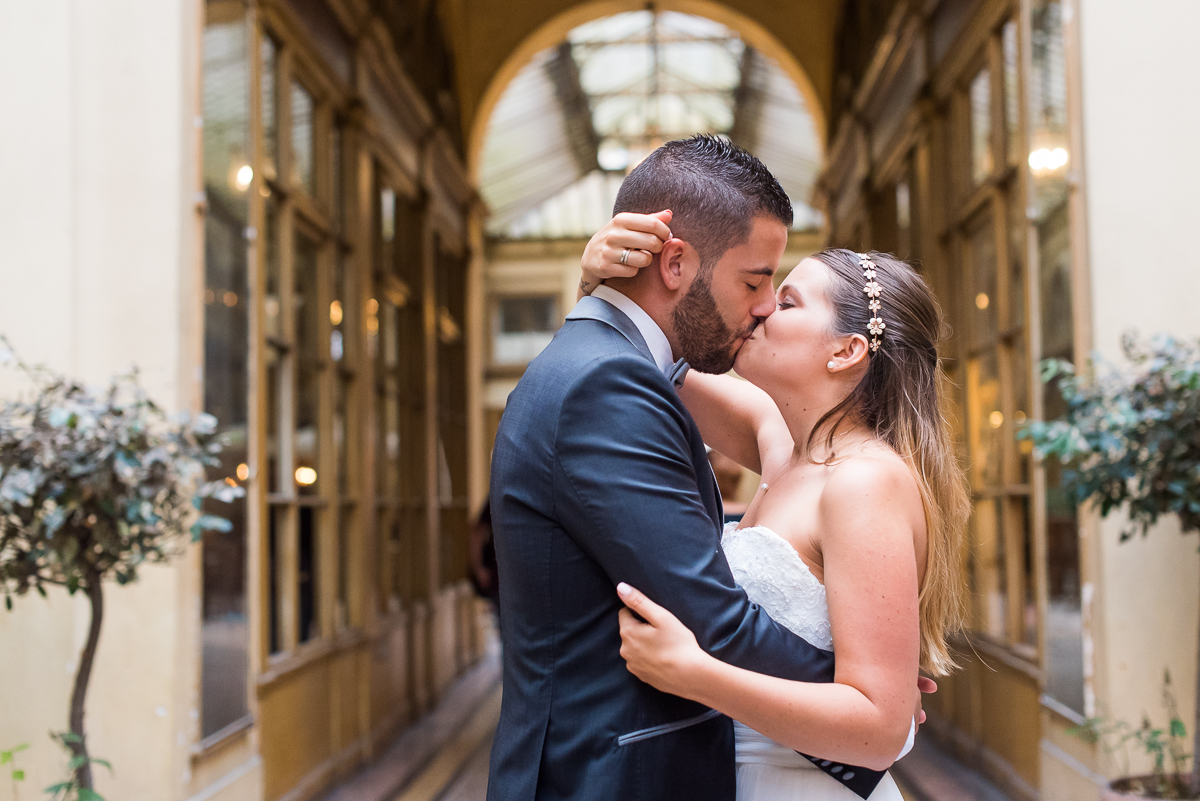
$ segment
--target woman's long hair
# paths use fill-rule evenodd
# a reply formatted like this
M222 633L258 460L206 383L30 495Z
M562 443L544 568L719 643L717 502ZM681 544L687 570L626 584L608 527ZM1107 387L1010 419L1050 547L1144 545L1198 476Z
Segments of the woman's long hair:
M965 614L961 554L963 537L970 509L963 473L956 457L949 425L943 414L942 393L944 377L936 349L944 330L941 310L929 287L909 264L878 251L866 254L875 265L876 279L882 289L880 312L870 312L863 289L865 281L858 253L843 249L829 249L813 256L831 270L828 298L833 309L835 335L845 336L857 333L871 339L867 321L877 314L886 323L878 351L868 353L867 372L851 393L819 420L812 433L808 447L829 420L826 452L833 454L833 439L839 423L847 419L862 423L906 461L918 482L926 520L927 556L924 578L919 594L922 669L936 675L945 675L956 666L948 646L948 637L962 626Z

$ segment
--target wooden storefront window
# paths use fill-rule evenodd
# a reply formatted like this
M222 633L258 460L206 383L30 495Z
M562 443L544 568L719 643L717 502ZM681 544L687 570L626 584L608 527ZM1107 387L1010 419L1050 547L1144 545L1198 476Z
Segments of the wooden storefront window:
M439 471L438 475L440 584L444 587L466 578L469 559L467 540L469 510L467 497L468 419L466 378L467 362L465 329L467 260L463 254L441 251L440 245L435 281L438 382Z
M203 38L203 174L206 209L204 228L205 278L204 303L204 411L215 416L227 442L219 466L210 469L209 480L223 480L244 486L249 478L248 401L250 322L249 266L245 235L252 168L248 161L249 47L243 8L240 3L207 2L206 17ZM208 501L204 511L227 518L233 525L229 531L205 531L202 552L200 737L203 743L244 727L249 714L250 615L248 585L249 516L245 497L229 505Z
M1028 14L1029 47L1027 76L1029 208L1032 291L1039 320L1040 358L1079 359L1074 305L1071 190L1067 179L1072 160L1066 60L1064 4L1056 0L1030 0ZM1039 511L1045 528L1046 580L1045 584L1047 629L1044 644L1045 694L1081 716L1095 712L1086 709L1083 631L1081 562L1077 508L1062 488L1060 467L1048 460L1044 470L1043 502ZM1053 419L1064 413L1065 404L1055 385L1043 387L1038 398L1042 418Z
M202 738L194 761L225 750L224 740L255 726L260 734L236 747L261 750L266 798L311 791L331 776L328 759L357 760L425 705L463 653L434 656L433 642L463 642L461 609L439 603L456 592L434 595L462 577L466 481L465 243L453 237L465 218L466 188L443 139L434 139L432 161L398 114L424 102L406 87L356 98L358 67L373 82L403 83L386 49L361 48L314 4L206 2L204 163L206 195L205 398L234 440L219 470L248 490L230 535L206 537ZM436 226L430 219L431 196L439 202ZM455 239L439 245L434 228ZM322 736L296 738L299 728Z
M341 207L346 189L338 179L341 155L333 146L333 97L314 88L321 83L285 37L263 30L258 40L259 179L252 197L260 206L260 249L264 291L260 331L264 389L262 409L265 437L265 547L262 561L266 608L264 653L276 657L295 654L301 646L328 637L348 621L339 560L351 558L352 545L342 542L342 515L353 515L353 498L344 503L341 471L350 469L339 449L349 447L345 432L355 430L354 371L357 357L344 310L334 315L347 281L337 268L353 251L331 210Z
M1016 429L1030 416L1030 340L1026 327L1024 187L1013 155L1023 150L1015 67L1017 55L1016 22L1010 20L992 31L965 76L951 107L959 110L951 119L951 136L957 158L961 203L951 222L952 256L958 275L954 316L958 332L958 361L963 365L962 384L967 465L973 501L969 574L975 600L972 627L1032 662L1037 658L1039 619L1037 601L1035 529L1031 513L1032 465L1030 451L1015 440Z
M420 300L423 290L421 222L418 204L404 197L384 178L374 194L375 248L374 285L367 309L373 320L368 324L375 362L376 491L375 500L377 555L377 600L380 613L398 613L426 594L424 570L427 510L426 487L424 377L425 373L424 332ZM381 164L377 171L387 174Z

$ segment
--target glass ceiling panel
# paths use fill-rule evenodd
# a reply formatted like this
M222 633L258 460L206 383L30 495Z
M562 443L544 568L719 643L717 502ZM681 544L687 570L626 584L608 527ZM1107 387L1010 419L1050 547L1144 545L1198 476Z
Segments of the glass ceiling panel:
M565 46L547 49L521 71L501 98L484 146L480 190L492 211L488 226L490 234L509 237L587 236L602 225L612 211L609 199L625 174L661 142L706 132L726 136L756 154L777 176L797 208L797 225L807 226L816 219L807 204L821 161L819 138L801 92L776 63L746 45L734 31L715 21L677 12L632 11L583 24L568 33ZM561 104L563 74L570 74L565 94L586 97L586 107ZM574 61L575 70L550 71L555 55ZM598 147L596 160L587 165L578 156L582 144L588 153Z

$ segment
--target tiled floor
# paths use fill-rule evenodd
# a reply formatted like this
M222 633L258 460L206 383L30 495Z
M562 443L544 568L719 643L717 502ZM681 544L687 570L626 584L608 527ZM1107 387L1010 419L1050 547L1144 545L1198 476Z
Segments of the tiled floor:
M485 801L488 765L494 730L500 714L499 651L494 644L485 659L463 677L434 711L407 732L376 763L333 790L323 801ZM906 801L1010 801L981 776L937 749L927 738L919 737L916 748L892 770Z
M938 749L930 740L918 737L915 747L892 771L908 801L1010 801L1010 799L982 776Z
M450 742L402 794L393 801L485 801L489 757L492 741L492 731L498 718L500 692L497 688L454 740ZM905 801L1010 801L984 779L926 743L920 743L906 759L903 767L895 771Z
M460 732L445 745L425 768L393 801L484 801L486 793L489 758L494 730L499 718L501 691L497 686L466 723Z

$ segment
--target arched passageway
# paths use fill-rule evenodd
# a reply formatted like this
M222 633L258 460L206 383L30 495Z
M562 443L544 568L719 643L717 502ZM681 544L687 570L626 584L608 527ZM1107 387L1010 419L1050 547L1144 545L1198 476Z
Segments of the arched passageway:
M606 221L620 180L645 155L664 141L702 132L725 136L759 156L775 173L797 206L797 229L814 229L820 222L808 202L823 160L825 121L811 81L780 41L744 15L713 4L698 4L721 19L653 6L580 20L582 15L611 11L611 3L591 3L565 12L545 23L511 54L490 85L467 137L469 171L489 210L488 235L503 238L557 238L588 235Z
M454 45L456 78L469 168L474 171L485 124L500 93L535 53L561 41L572 28L601 17L638 10L672 11L704 17L734 30L746 42L779 63L785 71L803 90L824 136L833 92L834 41L842 0L809 0L803 3L782 3L758 0L729 3L712 0L660 0L649 5L639 0L532 0L518 4L493 0L461 0L446 6L448 31Z

